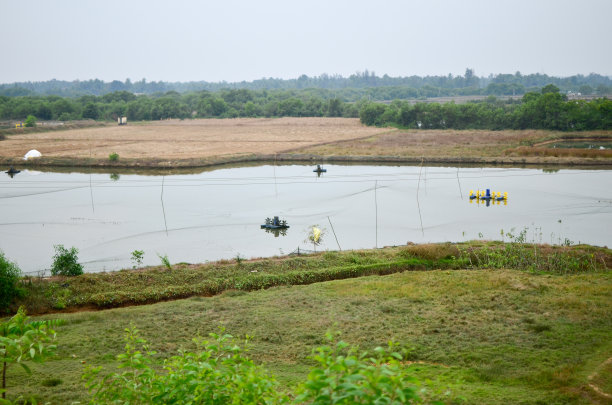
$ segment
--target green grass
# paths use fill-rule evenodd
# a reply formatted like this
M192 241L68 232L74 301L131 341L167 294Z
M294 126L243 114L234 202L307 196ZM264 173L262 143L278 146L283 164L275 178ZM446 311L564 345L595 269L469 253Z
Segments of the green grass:
M307 358L313 348L323 343L324 332L331 329L343 331L343 340L369 350L392 339L411 351L410 359L415 362L408 366L425 385L430 395L446 397L449 403L499 403L587 403L596 396L588 386L589 376L600 370L596 378L603 389L610 387L604 363L612 354L612 275L608 270L577 274L541 274L512 270L434 270L405 272L383 276L372 276L298 286L283 286L250 292L231 290L212 297L199 297L102 311L52 315L66 320L66 324L58 328L58 357L42 365L36 365L30 377L13 368L8 382L10 395L37 393L40 399L60 404L86 400L86 393L80 377L86 365L103 365L107 370L115 365L114 356L123 350L123 329L134 324L156 352L159 360L175 354L180 348L193 349L191 338L217 331L220 326L235 336L253 335L248 355L276 375L286 388L304 380L313 363ZM52 377L59 385L48 384Z

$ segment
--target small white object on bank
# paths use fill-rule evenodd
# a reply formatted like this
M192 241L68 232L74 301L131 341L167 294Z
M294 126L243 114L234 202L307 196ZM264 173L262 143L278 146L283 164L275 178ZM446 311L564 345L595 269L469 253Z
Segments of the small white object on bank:
M34 149L27 152L24 157L23 160L27 160L30 158L41 157L42 155L40 152Z

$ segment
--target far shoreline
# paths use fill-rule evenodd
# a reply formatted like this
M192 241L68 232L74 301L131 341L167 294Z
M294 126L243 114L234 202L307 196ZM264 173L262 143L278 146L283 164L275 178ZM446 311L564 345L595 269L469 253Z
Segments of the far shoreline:
M39 157L26 161L22 159L0 157L0 166L13 166L17 168L55 168L118 169L157 170L213 168L248 163L261 164L277 162L303 164L316 164L320 163L333 164L371 164L434 165L531 167L542 166L562 168L580 167L593 167L607 170L612 169L612 161L601 159L573 157L572 158L534 157L426 157L421 158L394 156L377 156L337 155L327 156L311 154L281 153L277 154L257 154L238 156L205 158L199 159L121 159L115 162L104 159L58 158Z

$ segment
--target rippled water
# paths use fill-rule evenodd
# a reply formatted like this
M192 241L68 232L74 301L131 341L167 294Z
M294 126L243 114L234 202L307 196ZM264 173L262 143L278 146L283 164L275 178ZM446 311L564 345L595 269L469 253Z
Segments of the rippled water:
M430 167L400 166L325 166L328 171L317 178L312 166L290 165L284 166L264 166L222 169L194 174L172 175L126 175L38 172L24 170L12 178L6 175L0 181L0 249L26 273L46 269L51 266L54 244L77 247L86 271L114 270L131 267L131 251L144 250L144 265L160 265L159 255L167 255L171 262L200 262L241 257L249 258L286 254L298 249L313 249L305 240L310 226L318 223L326 232L320 249L352 249L425 242L458 241L483 238L502 239L501 231L517 233L527 227L528 241L548 243L578 242L609 246L612 241L612 172L603 170L573 170L545 171L538 169ZM486 205L469 199L469 191L486 188L509 193L508 203ZM285 236L267 233L259 227L267 218L276 215L290 224Z

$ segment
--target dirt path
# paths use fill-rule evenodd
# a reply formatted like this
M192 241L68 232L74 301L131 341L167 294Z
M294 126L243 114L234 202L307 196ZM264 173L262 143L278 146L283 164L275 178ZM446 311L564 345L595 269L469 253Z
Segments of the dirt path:
M598 369L588 376L588 382L589 380L588 386L599 396L609 401L612 401L612 394L604 392L594 381L594 380L598 379L599 375L599 371L608 372L608 368L612 363L612 357L609 358L603 363L598 367Z

